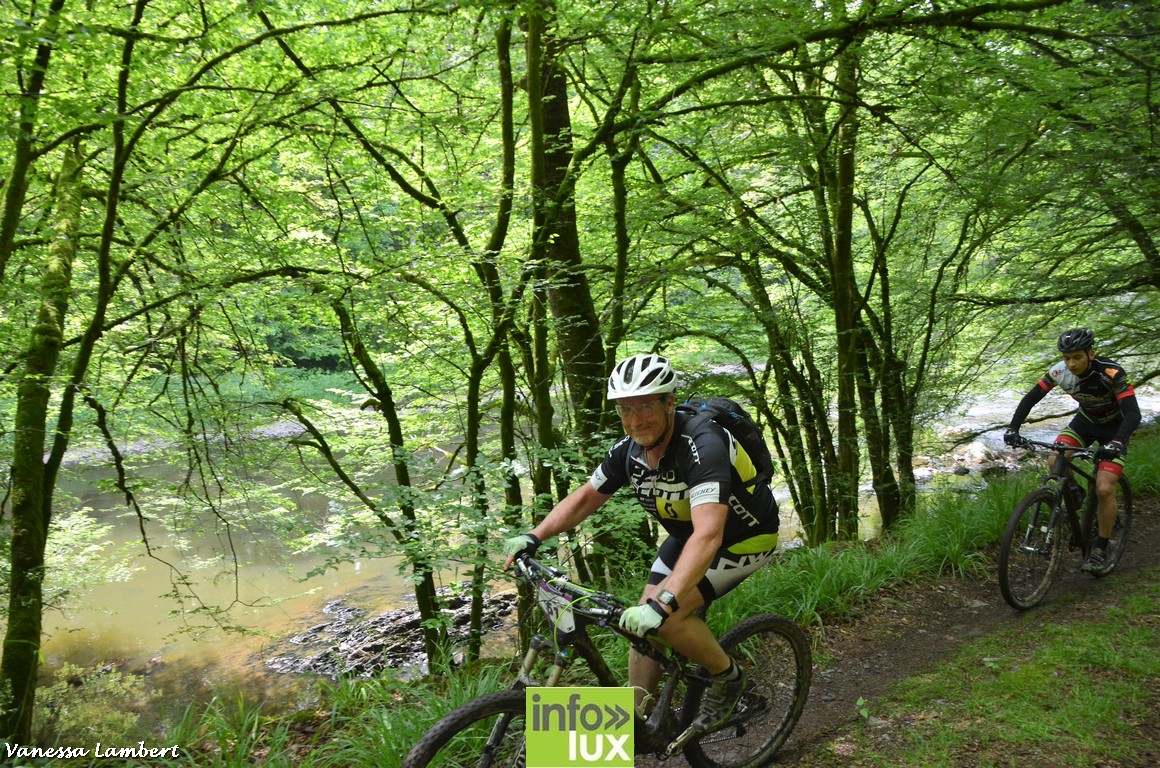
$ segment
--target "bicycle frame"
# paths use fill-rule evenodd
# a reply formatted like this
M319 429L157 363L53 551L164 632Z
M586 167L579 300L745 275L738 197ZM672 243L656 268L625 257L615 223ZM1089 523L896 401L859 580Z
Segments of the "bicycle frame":
M723 632L718 642L745 671L748 681L731 715L710 727L694 725L712 681L705 669L655 638L641 638L619 628L619 620L628 604L618 597L571 582L567 575L524 554L515 558L520 580L534 584L539 608L551 625L551 632L534 636L521 662L520 670L511 688L481 695L443 715L414 745L402 763L405 768L427 768L434 765L477 765L481 768L525 765L526 688L564 685L565 672L577 657L585 660L595 680L605 686L620 687L588 631L595 624L628 641L633 649L656 661L662 674L653 710L644 718L634 710L635 746L638 754L655 754L663 759L682 752L694 768L756 768L770 764L802 715L808 697L812 667L810 641L794 621L769 612L746 617ZM541 683L536 680L537 671L546 675Z
M574 658L579 657L587 664L601 686L618 687L620 683L588 634L589 626L596 625L605 628L627 640L635 651L651 657L661 667L663 683L651 713L645 719L635 712L638 750L671 756L679 752L694 733L676 722L674 703L682 680L707 685L708 678L697 673L690 662L674 652L662 652L653 642L622 630L618 624L620 614L627 606L613 595L584 588L570 581L563 572L525 556L516 559L515 564L526 581L538 590L538 606L553 628L556 644L539 633L533 637L523 660L514 689L539 686L552 687L557 686ZM532 674L542 654L552 651L554 655L551 668L543 682L537 682ZM596 603L595 608L581 604L586 602Z
M1055 495L1049 527L1053 528L1059 521L1059 515L1064 514L1072 532L1072 540L1081 550L1085 558L1090 551L1092 527L1096 512L1095 466L1089 471L1075 463L1077 459L1095 459L1095 452L1091 450L1054 442L1026 440L1028 446L1048 449L1056 454L1056 459L1050 471L1044 478L1041 485L1051 487ZM1069 493L1072 489L1083 492L1082 502L1078 494ZM1077 474L1084 479L1083 488L1075 478ZM1083 509L1076 509L1081 503Z

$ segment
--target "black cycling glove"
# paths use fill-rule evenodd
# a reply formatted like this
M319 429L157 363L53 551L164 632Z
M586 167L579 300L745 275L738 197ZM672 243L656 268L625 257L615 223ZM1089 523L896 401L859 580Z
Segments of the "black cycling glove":
M1117 440L1113 440L1097 449L1095 458L1099 461L1113 461L1126 455L1125 449L1121 441Z

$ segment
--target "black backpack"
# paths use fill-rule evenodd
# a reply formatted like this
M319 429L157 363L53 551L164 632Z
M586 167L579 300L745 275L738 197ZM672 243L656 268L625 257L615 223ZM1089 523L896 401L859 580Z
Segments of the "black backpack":
M677 405L677 409L688 415L690 419L688 433L692 435L704 420L711 420L727 430L742 446L753 462L757 470L757 476L746 483L746 487L769 481L774 476L774 467L771 454L760 429L751 416L735 401L722 397L711 397L707 398L690 398L681 404Z

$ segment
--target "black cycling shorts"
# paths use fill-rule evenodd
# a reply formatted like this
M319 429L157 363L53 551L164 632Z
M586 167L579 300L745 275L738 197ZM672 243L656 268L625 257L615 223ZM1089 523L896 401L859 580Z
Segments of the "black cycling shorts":
M714 557L706 573L697 586L707 606L715 599L725 595L751 574L763 567L772 559L778 540L777 532L770 534L762 534L721 548ZM651 567L648 583L654 585L659 584L671 574L686 542L669 536L660 546L656 559Z

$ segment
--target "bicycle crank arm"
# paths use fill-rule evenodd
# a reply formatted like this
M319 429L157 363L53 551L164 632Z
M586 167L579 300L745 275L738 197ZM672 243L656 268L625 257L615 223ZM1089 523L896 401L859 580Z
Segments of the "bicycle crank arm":
M690 741L707 737L706 742L712 742L723 741L744 736L745 728L739 718L733 718L721 726L708 731L703 731L691 726L684 731L672 742L668 746L661 755L661 759L667 759L674 756L684 748ZM730 727L736 730L729 731Z
M710 741L721 741L743 737L747 730L745 725L748 720L757 715L761 714L769 709L769 701L765 698L751 693L732 716L719 726L707 731L690 726L683 732L662 752L665 759L673 756L682 749L690 740L708 736Z
M691 725L672 742L668 746L662 754L665 759L672 757L681 751L688 742L701 735L701 731Z
M722 741L743 736L745 732L743 723L744 717L736 715L720 726L707 731L690 726L668 745L662 754L662 759L667 759L674 756L683 749L685 745L694 740L708 737L708 741ZM735 731L729 731L731 727Z

